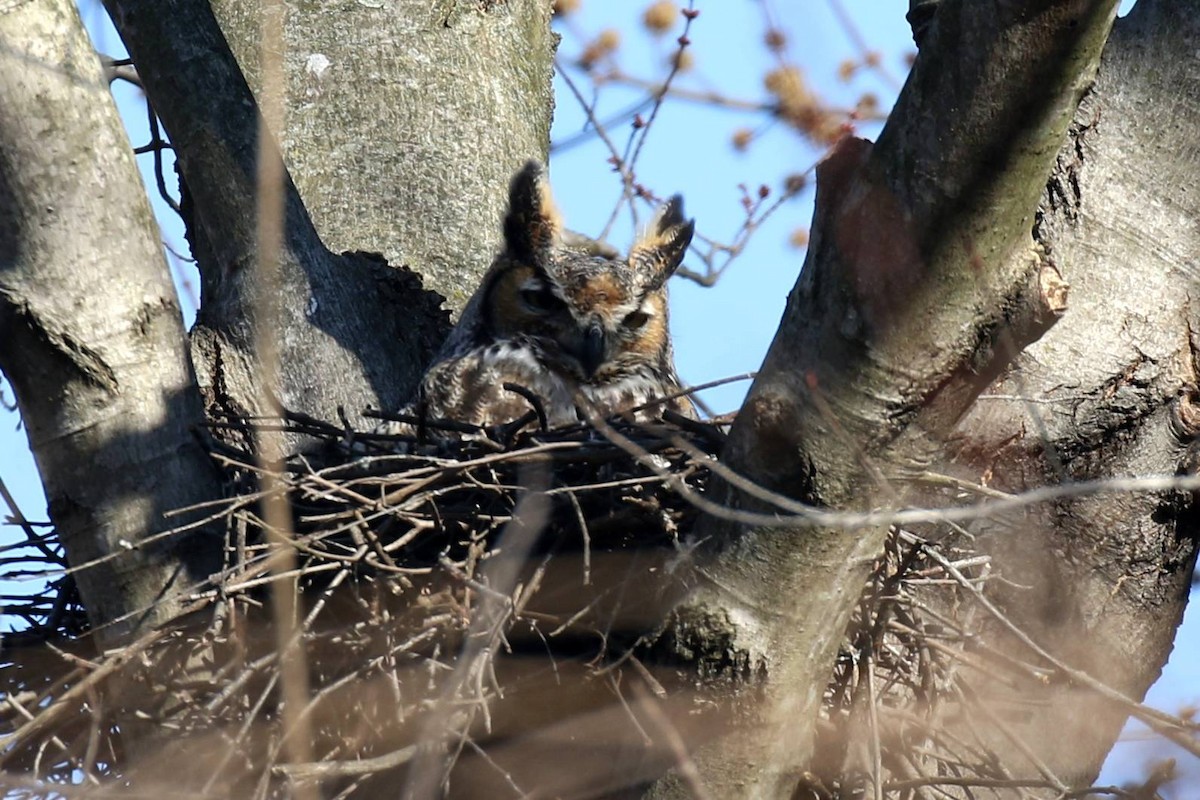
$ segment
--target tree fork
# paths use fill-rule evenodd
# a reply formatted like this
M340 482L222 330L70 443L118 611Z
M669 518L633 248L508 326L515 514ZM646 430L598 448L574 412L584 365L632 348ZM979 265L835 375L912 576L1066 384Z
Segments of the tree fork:
M925 467L975 397L1015 354L1043 333L1061 310L1061 291L1042 291L1047 264L1031 242L1034 211L1076 106L1092 79L1117 6L1112 0L1007 3L996 7L948 0L940 5L902 95L876 145L845 141L821 168L811 246L775 339L723 453L729 467L781 494L837 509L904 505L907 489L892 482ZM698 527L699 552L694 585L678 615L733 622L731 634L762 681L738 705L744 723L730 738L698 752L697 761L715 796L789 798L811 756L813 727L823 690L849 616L887 531L808 530L787 526L751 529L709 516ZM766 505L728 488L714 493L734 507L761 509ZM678 785L667 778L651 794L677 797Z
M256 413L271 413L260 404L259 365L252 337L257 282L255 229L256 207L255 185L261 120L254 98L207 2L176 0L168 13L160 3L141 0L107 0L105 4L134 60L147 95L172 140L186 194L193 241L205 243L197 252L203 294L193 337L193 359L207 397ZM419 278L406 270L389 269L381 259L360 253L332 254L323 244L289 175L284 180L285 232L280 261L280 306L284 330L279 397L287 407L333 420L340 405L354 420L367 405L397 406L411 390L447 326L437 296L423 290Z

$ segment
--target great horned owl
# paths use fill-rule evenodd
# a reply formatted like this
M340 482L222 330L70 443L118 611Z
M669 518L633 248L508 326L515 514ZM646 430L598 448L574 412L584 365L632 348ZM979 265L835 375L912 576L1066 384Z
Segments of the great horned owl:
M573 423L589 412L603 416L629 411L642 420L660 417L664 407L694 418L694 407L687 397L675 397L656 404L650 401L680 392L669 333L666 282L680 264L693 235L695 221L683 219L682 197L674 196L660 210L624 260L582 237L564 231L540 163L530 160L512 179L503 227L504 246L463 311L460 320L420 384L414 412L429 420L450 420L488 427L513 421L530 412L530 401L503 384L517 384L538 397L550 427Z

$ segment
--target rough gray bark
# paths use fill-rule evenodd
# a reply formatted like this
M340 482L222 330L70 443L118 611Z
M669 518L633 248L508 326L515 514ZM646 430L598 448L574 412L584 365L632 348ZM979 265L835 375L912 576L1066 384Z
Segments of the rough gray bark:
M555 37L549 29L551 3L532 0L465 2L458 0L391 0L384 2L313 3L289 2L285 28L288 102L283 147L301 195L323 239L333 249L366 249L383 253L392 265L406 265L421 275L427 286L448 297L451 308L461 309L496 250L510 176L530 157L545 161L553 101L550 78ZM213 9L251 85L258 91L259 28L257 3L217 0Z
M431 12L427 3L384 10L357 3L338 10L319 4L296 4L289 14L287 64L291 95L302 99L289 115L284 140L289 161L300 167L326 236L338 246L388 252L395 266L412 266L460 302L491 259L508 173L530 155L543 155L548 144L551 43L546 6L530 1ZM138 67L146 90L172 138L188 195L192 240L202 274L202 307L192 336L201 383L213 401L234 410L262 411L250 332L254 315L253 227L256 124L252 95L206 2L176 0L168 10L149 0L108 0L107 6ZM446 316L411 272L387 268L378 258L358 253L334 255L322 242L295 187L288 182L286 250L282 266L282 384L277 395L287 407L333 420L341 405L353 419L368 405L396 408L407 398L446 329ZM226 22L252 75L255 71L258 5L241 3ZM330 61L324 73L315 66L317 54Z
M193 333L194 361L210 402L235 412L265 412L253 342L256 288L255 193L259 118L254 101L207 3L190 0L169 3L111 0L106 5L137 67L146 92L172 140L185 190L190 239L201 270L201 307ZM353 419L367 405L397 405L410 390L441 333L435 299L424 294L414 276L387 268L377 259L358 254L334 255L323 245L289 179L286 186L286 231L280 268L281 384L274 393L288 408L336 420L336 409L343 405Z
M163 513L218 496L217 474L192 430L203 422L203 409L189 361L182 321L154 220L101 67L71 0L39 0L7 8L0 15L0 367L13 385L49 502L49 512L74 567L81 567L75 577L103 644L154 626L180 610L178 591L192 589L220 567L220 539L204 530L141 545L154 534L187 521L187 517L164 518Z
M817 208L808 258L770 350L724 451L727 465L768 489L818 505L857 510L902 505L913 496L906 479L930 465L953 426L978 394L1022 348L1045 332L1061 309L1062 282L1030 238L1037 202L1078 102L1092 80L1117 4L1076 0L983 4L947 0L940 6L909 79L877 145L845 143L818 172ZM675 613L676 637L685 650L702 650L715 629L729 648L730 678L750 689L733 701L743 723L733 736L701 751L696 759L715 797L788 798L811 757L813 724L835 653L885 531L745 526L712 517L696 533L702 545L695 587ZM735 509L775 510L759 497L730 489L716 493ZM680 787L668 780L654 793L677 797Z
M1200 68L1194 55L1200 38L1200 3L1140 0L1129 16L1119 21L1106 48L1096 86L1080 108L1042 204L1038 234L1071 284L1070 310L1049 335L1023 353L1010 373L988 390L958 428L958 464L972 480L990 472L992 486L1007 491L1080 480L1195 471L1200 418L1196 410L1200 320L1197 309L1200 197L1195 190L1196 131L1200 129ZM1029 589L998 582L992 590L1011 618L1059 658L1139 701L1168 657L1186 601L1196 555L1197 523L1193 498L1178 493L1101 495L1073 498L978 527L1000 573ZM1127 713L1081 686L1050 685L1028 679L1011 683L977 680L979 690L1066 785L1086 785L1094 779ZM984 620L983 640L1014 653L1024 651L991 620ZM1015 775L1037 774L1028 760L1013 752L1006 761Z
M352 248L383 253L391 265L413 270L456 309L463 305L496 250L508 178L529 157L545 158L549 139L553 45L547 4L534 1L468 4L408 1L395 3L346 3L333 10L326 4L289 3L285 26L288 105L283 140L286 161L299 178L298 189L325 242L335 249ZM336 364L334 370L311 370L312 356L330 350L327 342L304 343L286 363L303 363L308 376L286 376L288 386L305 385L303 399L285 388L286 404L331 419L338 403L353 413L368 404L394 409L407 400L431 354L446 333L446 317L411 286L381 296L373 284L335 266L311 285L331 285L349 297L344 305L318 301L325 326L361 366ZM257 3L214 3L214 9L251 84L257 84L259 25ZM221 340L241 313L240 306L229 319L204 315L196 341ZM350 392L317 403L308 398L328 387L328 375L349 376ZM208 267L223 294L236 282L227 268L217 265ZM289 328L309 329L297 302ZM201 345L200 365L218 363L209 346ZM366 370L370 392L362 392L359 373ZM307 384L323 374L321 390ZM202 378L219 372L200 367Z

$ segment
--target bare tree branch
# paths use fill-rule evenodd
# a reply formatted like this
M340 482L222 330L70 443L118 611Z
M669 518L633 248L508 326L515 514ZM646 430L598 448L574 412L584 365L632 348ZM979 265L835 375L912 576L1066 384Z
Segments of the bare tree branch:
M0 13L0 208L0 366L14 387L50 504L50 513L73 564L103 560L75 577L103 641L110 642L170 618L180 606L170 595L205 579L220 567L220 541L203 528L170 544L137 548L136 543L164 528L163 513L218 496L217 474L193 433L204 420L178 307L160 247L157 230L103 72L72 3L67 0L37 0Z

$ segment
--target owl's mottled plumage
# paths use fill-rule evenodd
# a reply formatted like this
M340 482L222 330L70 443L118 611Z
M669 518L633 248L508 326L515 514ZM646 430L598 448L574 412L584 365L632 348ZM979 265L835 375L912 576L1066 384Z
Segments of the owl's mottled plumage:
M666 281L681 263L694 231L694 222L683 218L682 200L678 195L665 204L625 259L585 238L564 231L539 163L530 161L513 177L504 225L504 245L421 384L414 410L429 420L443 419L486 426L508 423L530 412L530 401L502 386L513 382L539 397L550 427L572 423L583 416L577 409L588 406L601 417L627 411L680 390L669 337ZM694 417L693 404L684 396L634 412L642 420L659 417L664 407Z

